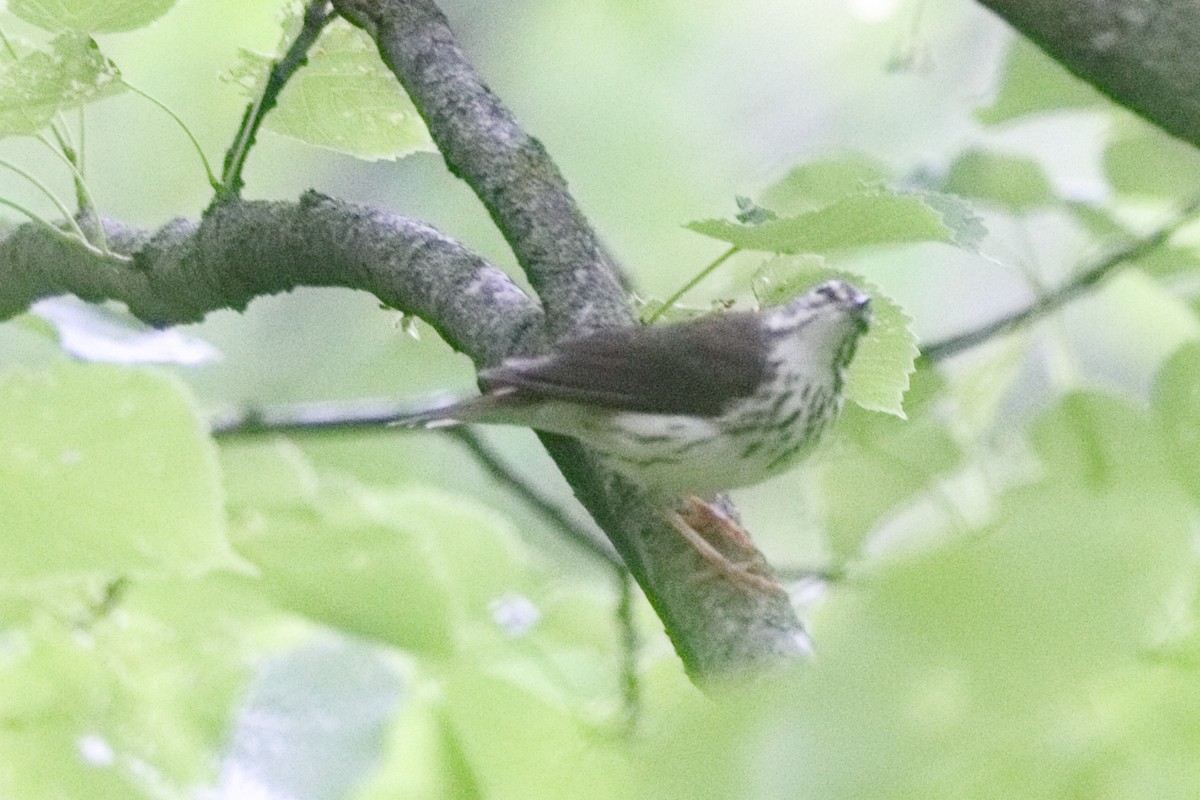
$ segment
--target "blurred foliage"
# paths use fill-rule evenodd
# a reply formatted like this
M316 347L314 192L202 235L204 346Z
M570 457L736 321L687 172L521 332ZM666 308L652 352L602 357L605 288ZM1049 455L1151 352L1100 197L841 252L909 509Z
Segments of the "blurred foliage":
M445 6L489 82L546 145L647 296L664 296L731 244L792 255L738 254L693 292L720 305L751 293L775 303L833 274L871 288L879 322L854 369L877 368L812 465L742 495L744 514L766 549L846 576L801 593L819 656L788 674L699 696L685 680L650 610L639 603L641 707L632 735L625 729L615 595L607 579L443 439L385 431L349 437L238 440L215 446L203 426L213 406L405 394L472 381L469 368L429 334L414 342L370 297L306 289L186 328L226 357L196 366L170 348L163 368L140 367L106 313L75 319L69 333L118 364L75 364L34 315L0 324L0 796L20 798L899 797L1194 798L1200 791L1200 653L1196 543L1200 510L1200 291L1195 230L1186 230L1057 315L944 363L913 362L912 342L976 326L1027 303L1154 226L1164 210L1197 194L1195 154L1122 112L965 3L918 20L907 3L887 23L856 22L842 2L490 4L462 0ZM241 51L271 52L285 14L277 0L9 2L0 23L13 49L0 51L0 118L38 127L53 119L78 142L76 106L87 100L87 178L105 214L153 227L207 203L207 187L182 137L137 98L108 96L115 69L179 110L207 149L224 148L244 107L236 86L215 78L235 68ZM502 242L463 189L427 157L367 164L265 134L250 158L248 192L291 198L307 186L433 220L507 266ZM71 196L70 176L40 142L6 138L2 153ZM392 113L356 103L316 110L307 122L337 138L371 129L343 112ZM499 433L513 459L570 502L528 435ZM681 220L719 217L737 193L758 198L759 221L702 223L721 243L676 226ZM0 198L48 209L36 191L5 181Z

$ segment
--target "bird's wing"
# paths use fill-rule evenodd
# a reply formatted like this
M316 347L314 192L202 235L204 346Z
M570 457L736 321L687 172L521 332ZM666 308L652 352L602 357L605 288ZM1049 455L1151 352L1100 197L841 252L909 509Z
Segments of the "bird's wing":
M752 394L762 381L768 363L764 333L755 316L732 312L721 317L674 325L608 330L558 343L551 354L537 358L508 360L479 374L489 392L508 392L511 399L532 401L551 399L573 401L615 410L670 414L719 415L731 401Z

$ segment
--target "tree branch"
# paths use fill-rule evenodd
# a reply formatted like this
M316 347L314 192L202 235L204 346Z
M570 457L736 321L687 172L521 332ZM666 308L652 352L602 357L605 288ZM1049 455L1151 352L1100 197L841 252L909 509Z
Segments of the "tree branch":
M1200 147L1200 61L1193 56L1200 50L1200 4L1183 0L1166 0L1159 2L1131 2L1127 0L981 0L981 4L995 12L1077 76L1175 136Z
M546 309L551 334L556 338L600 327L632 324L632 315L616 274L596 236L566 188L566 183L540 143L525 133L484 82L456 42L441 11L429 0L336 0L335 10L376 39L382 58L403 85L424 120L450 171L471 186L508 242Z
M255 297L288 291L298 286L336 286L370 291L388 305L427 320L449 344L484 365L517 350L536 348L543 331L541 310L504 273L431 227L394 214L341 202L310 191L297 203L271 202L227 203L210 210L199 225L178 218L153 234L105 219L103 227L114 251L135 256L131 264L113 263L66 243L27 223L0 242L0 320L19 313L42 297L71 292L88 301L119 300L139 318L160 325L200 321L209 311L221 308L241 310Z

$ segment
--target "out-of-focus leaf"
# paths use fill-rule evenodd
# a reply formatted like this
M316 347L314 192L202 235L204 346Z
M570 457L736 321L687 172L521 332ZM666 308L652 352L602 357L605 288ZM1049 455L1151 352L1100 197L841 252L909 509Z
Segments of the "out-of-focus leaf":
M940 187L942 191L987 202L1018 213L1051 203L1055 200L1055 192L1041 166L1032 159L971 149L959 156L952 164Z
M1148 788L1155 797L1188 798L1200 788L1200 772L1190 754L1200 738L1189 718L1200 710L1200 692L1192 670L1164 668L1144 659L1144 650L1179 583L1195 570L1194 507L1176 487L1121 483L1099 490L1057 481L1022 487L1004 494L993 522L966 536L865 569L836 585L811 620L819 656L785 679L751 686L741 682L724 700L679 709L649 763L656 797L813 797L866 800L902 797L1061 798L1080 792L1116 798Z
M382 641L407 650L446 656L477 631L473 627L491 620L491 605L505 596L526 593L529 577L523 547L508 522L489 509L467 502L463 497L421 488L375 489L344 480L321 480L295 447L278 443L240 442L223 446L221 453L229 485L232 541L240 552L260 570L262 590L281 606L339 630Z
M44 372L11 371L0 376L0 544L0 585L17 588L45 583L126 575L154 577L201 574L215 568L244 568L227 543L216 456L203 424L181 384L165 375L118 367L64 363Z
M215 574L200 578L131 583L92 615L61 618L56 614L38 613L25 626L7 626L0 642L0 794L6 797L156 798L194 796L197 787L213 784L215 759L230 723L230 711L249 673L248 667L261 653L261 639L270 639L296 623L272 613L243 582Z
M1156 426L1133 405L1114 396L1091 392L1077 392L1068 395L1043 415L1033 430L1033 442L1045 465L1048 480L1074 483L1095 488L1116 484L1135 485L1140 482L1159 484L1171 482L1173 470Z
M289 444L250 442L223 446L221 454L230 488L231 538L238 550L260 570L260 590L283 608L342 631L388 643L415 652L446 655L454 648L454 624L463 622L455 596L458 590L433 563L428 547L411 529L412 521L401 517L382 521L352 497L363 489L346 485L335 487L323 486L301 454Z
M1146 125L1140 125L1108 144L1103 159L1105 173L1113 189L1120 193L1165 198L1194 198L1200 191L1200 155L1194 147Z
M52 32L75 31L86 33L103 33L129 31L144 27L165 13L174 5L176 0L8 0L8 11L35 25Z
M1174 473L1200 503L1200 344L1190 343L1180 348L1166 363L1158 375L1153 391L1154 407Z
M1200 317L1173 292L1141 271L1130 269L1118 272L1090 296L1065 308L1060 312L1062 337L1071 344L1075 357L1087 373L1116 387L1130 386L1147 393L1162 363L1185 342L1200 340Z
M757 225L744 225L725 220L708 220L689 223L686 227L694 231L729 243L742 249L784 253L822 253L873 245L934 241L969 248L976 247L984 232L982 225L961 203L947 196L879 193L846 196L818 210L780 218Z
M0 47L0 136L37 134L57 112L122 91L124 87L116 66L101 53L95 42L86 36L64 33L53 40L49 52L17 45L17 58Z
M90 361L131 364L176 364L194 366L220 358L220 352L208 342L184 335L173 329L159 330L146 325L130 315L119 314L105 307L84 302L72 296L63 296L40 301L31 307L30 313L50 323L57 332L61 347L75 357Z
M339 19L327 27L308 56L307 63L289 82L276 106L266 118L264 128L308 143L365 159L400 158L419 151L431 152L436 150L416 109L394 76L381 61L376 45L365 33ZM269 56L243 50L241 64L229 76L251 97L258 95L271 62Z
M226 800L254 797L304 798L311 800L330 800L347 797L378 767L387 748L391 719L415 698L411 687L379 651L349 639L328 637L280 654L261 667L235 720L221 767L215 797ZM412 764L411 768L433 769L434 763Z
M482 671L457 670L447 676L444 694L448 731L461 755L460 769L475 787L479 797L570 798L607 798L639 796L630 786L631 768L622 740L601 738L598 731L588 731L576 713L493 669ZM554 742L554 756L550 758L537 746L538 742Z
M880 522L906 505L929 497L938 480L957 467L962 459L961 449L933 411L942 383L935 372L927 367L915 372L906 398L907 420L863 411L853 406L847 407L833 435L830 447L820 455L817 464L827 540L837 560L842 562L862 556L864 543L876 530Z
M1024 37L1017 36L1013 41L1001 77L997 94L991 105L976 110L975 117L984 124L995 125L1036 113L1095 107L1105 107L1110 104L1100 93L1085 82L1073 76Z

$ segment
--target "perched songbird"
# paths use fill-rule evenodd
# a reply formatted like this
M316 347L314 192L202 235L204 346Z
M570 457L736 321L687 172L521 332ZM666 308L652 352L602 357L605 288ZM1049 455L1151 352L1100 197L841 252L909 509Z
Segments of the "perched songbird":
M809 452L840 410L844 370L869 322L869 297L844 281L830 280L785 305L756 312L732 312L674 324L606 330L559 342L545 356L512 359L478 373L484 390L480 396L395 420L396 425L436 427L461 423L492 423L518 425L574 437L602 456L611 467L664 501L691 496L709 496L727 489L750 485L783 471ZM681 528L707 558L703 543ZM682 519L671 511L677 529Z

